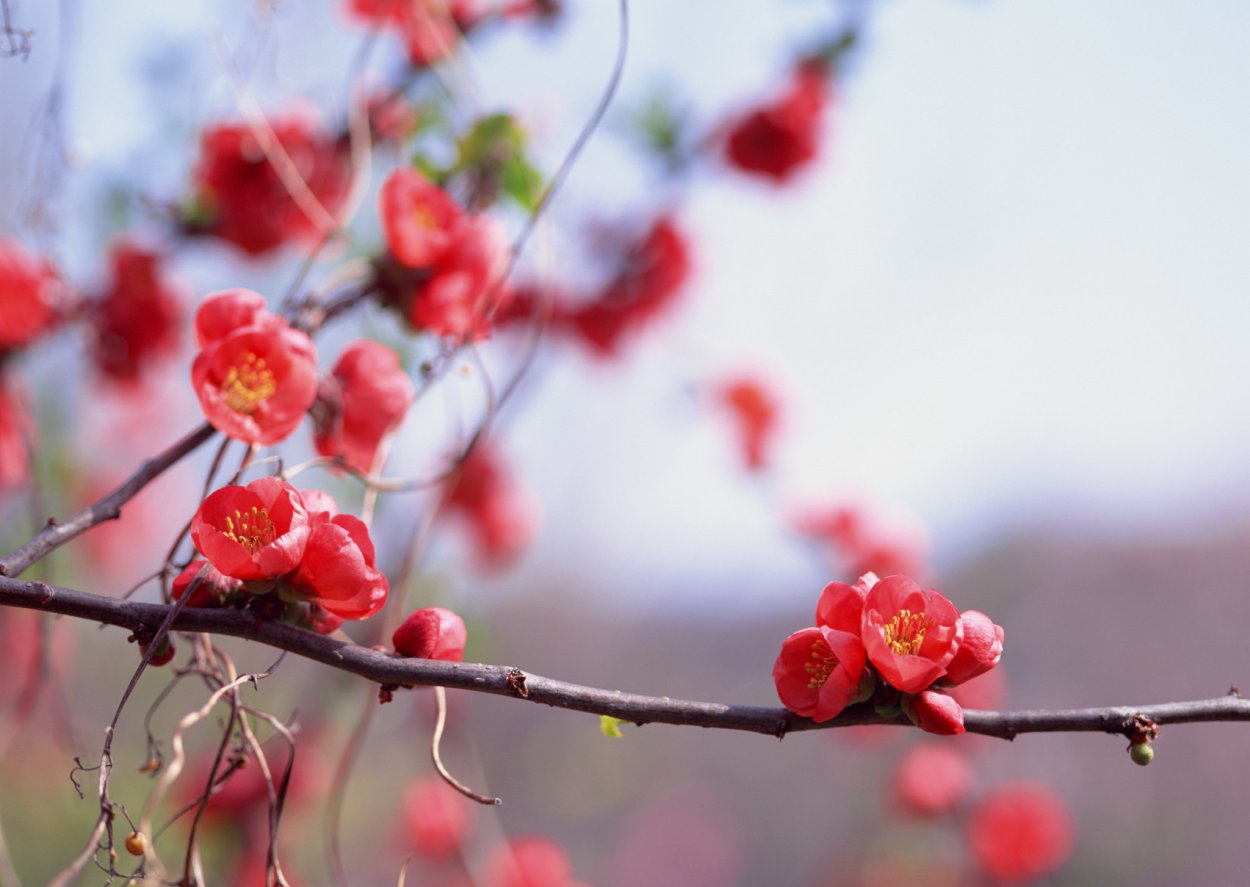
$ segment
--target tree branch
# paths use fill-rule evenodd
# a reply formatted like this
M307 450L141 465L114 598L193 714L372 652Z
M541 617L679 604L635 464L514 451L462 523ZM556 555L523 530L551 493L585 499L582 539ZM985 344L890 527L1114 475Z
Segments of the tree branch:
M638 724L661 723L753 732L781 737L790 732L871 724L910 725L906 718L887 719L862 706L854 706L831 720L818 725L783 708L747 706L670 699L581 686L534 675L509 666L446 662L403 657L327 637L283 623L261 621L243 611L187 608L175 617L172 630L239 637L281 649L388 686L439 686L513 697L565 709L610 716ZM1211 721L1250 721L1250 702L1235 691L1216 699L1142 706L1003 712L965 710L963 719L968 732L1008 739L1032 732L1103 732L1131 737L1144 721L1159 725ZM0 577L0 604L38 610L119 626L133 631L155 631L169 614L172 606L132 602L54 586L47 583Z
M217 432L211 425L205 423L154 457L144 461L134 473L109 494L59 523L53 519L31 539L6 557L0 560L0 576L17 576L57 548L80 535L99 523L120 517L122 506L166 470L211 438Z

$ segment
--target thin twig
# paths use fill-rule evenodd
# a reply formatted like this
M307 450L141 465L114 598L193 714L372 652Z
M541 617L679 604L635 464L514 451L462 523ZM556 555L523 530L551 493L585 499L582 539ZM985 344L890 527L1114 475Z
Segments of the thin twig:
M174 617L172 629L247 638L385 685L404 686L440 686L517 698L549 706L613 717L636 724L661 723L743 731L779 736L789 733L867 724L909 725L905 718L887 719L862 706L852 706L836 718L819 725L786 709L679 700L576 685L532 674L510 666L436 661L396 656L278 622L258 622L253 615L238 610L188 609ZM1131 735L1135 718L1145 718L1159 725L1220 721L1250 721L1250 700L1234 694L1213 699L1137 706L1012 712L964 711L964 721L967 731L1007 739L1031 732L1101 732ZM174 607L125 601L37 582L0 578L0 604L41 610L129 628L152 630L169 616Z
M441 742L446 723L447 704L445 688L438 686L434 688L437 708L436 721L431 742L431 759L440 777L449 785L462 795L486 806L499 806L502 802L501 798L485 795L477 792L462 783L449 772L441 758Z

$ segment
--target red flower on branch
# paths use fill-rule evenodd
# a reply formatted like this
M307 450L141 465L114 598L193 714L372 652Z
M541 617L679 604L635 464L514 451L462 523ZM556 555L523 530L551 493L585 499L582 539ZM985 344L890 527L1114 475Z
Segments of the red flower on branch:
M317 452L326 457L342 457L349 466L363 473L373 472L379 448L386 437L398 426L414 398L413 384L393 351L377 342L363 339L346 346L328 379L323 384L314 416L316 426L314 441Z
M749 471L757 471L766 467L768 463L768 453L776 433L780 407L777 397L769 387L759 379L749 376L741 376L728 381L718 389L718 399L730 412L739 439L744 462Z
M227 486L213 492L203 502L192 519L190 533L197 550L219 571L226 576L241 580L271 579L288 573L300 564L310 540L309 516L299 492L289 484L271 477L264 477L243 486Z
M375 551L367 526L359 519L351 515L337 513L332 509L312 511L309 516L311 531L303 556L289 582L293 591L333 615L343 619L362 620L375 615L385 604L389 590L389 583L385 575L375 567ZM319 501L323 503L330 498L320 493Z
M960 619L963 626L962 640L954 657L947 666L943 684L958 685L981 675L995 667L1000 661L1003 650L1004 630L983 613L975 610L966 610L961 613Z
M903 706L912 721L924 731L939 735L958 735L965 732L962 710L958 702L949 695L931 690L923 690L913 696L904 698Z
M409 615L393 634L392 643L397 653L404 656L447 661L462 661L467 637L465 625L462 618L452 611L441 607L432 607L418 610Z
M160 266L162 256L129 243L118 243L111 248L112 279L110 288L93 306L92 317L95 335L92 350L94 364L107 376L119 382L136 383L142 372L160 357L171 354L177 349L182 312L180 292L166 280Z
M1045 785L1025 782L1003 786L984 798L973 811L967 823L967 836L974 860L984 873L999 883L1022 883L1049 875L1063 866L1071 855L1075 833L1072 817L1062 799Z
M447 481L444 506L449 512L460 515L470 527L479 556L490 566L502 566L518 555L531 539L534 529L531 511L521 492L505 469L496 451L487 443L480 441L464 459L457 470Z
M739 118L731 127L726 142L726 158L731 165L744 172L773 180L777 184L784 183L816 157L819 151L823 112L830 98L831 90L826 73L819 65L802 65L797 70L786 94L775 103L761 107Z
M250 444L271 445L290 436L316 398L317 385L315 348L306 334L290 328L283 319L257 306L258 295L242 289L210 294L197 312L196 327L202 348L192 364L192 382L208 422L228 436ZM246 318L248 325L230 329L226 322L232 318Z
M431 776L413 782L405 793L403 801L403 814L404 830L409 846L424 858L435 860L452 858L456 856L471 823L472 809L470 802L439 777Z
M506 305L510 297L510 288L506 286L504 277L507 270L509 249L505 232L495 220L486 215L468 215L453 229L451 243L435 262L429 278L414 292L408 319L417 328L460 341L488 338L494 314Z
M428 267L443 257L451 247L465 216L464 210L445 190L427 179L418 170L402 166L391 173L382 186L379 198L380 212L388 248L400 263L411 268Z
M946 674L946 667L955 655L961 641L963 628L957 611L950 601L933 589L924 589L908 577L896 575L879 580L868 593L863 610L862 638L868 657L883 679L902 693L918 693Z
M824 588L817 610L817 627L804 629L791 635L784 640L772 672L779 698L786 707L819 723L833 718L852 702L867 697L861 682L865 676L866 654L859 634L866 591L864 586L833 582Z
M205 131L200 138L200 158L192 174L197 200L196 217L188 222L190 230L206 233L236 245L250 256L259 256L293 240L302 240L325 234L329 218L334 216L348 193L351 175L347 140L319 132L311 123L294 115L267 121L272 133L304 188L295 188L281 176L251 126L244 124L220 124ZM321 212L308 203L320 205ZM303 194L299 201L292 193Z
M946 744L922 743L912 747L899 762L894 773L895 794L903 809L920 816L935 816L951 812L965 798L971 782L971 771L963 755Z
M180 600L198 577L199 581L186 607L220 607L227 597L241 588L242 584L240 580L225 576L204 559L197 559L190 562L173 581L171 588L171 598L176 601Z
M32 257L15 241L0 238L0 351L25 346L50 327L56 318L58 277L49 262Z

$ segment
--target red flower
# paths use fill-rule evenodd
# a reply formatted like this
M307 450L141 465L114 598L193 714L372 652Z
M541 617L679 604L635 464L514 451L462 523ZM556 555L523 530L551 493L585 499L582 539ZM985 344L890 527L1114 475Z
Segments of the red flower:
M363 620L377 614L385 604L390 586L385 575L375 568L375 552L367 526L355 516L337 513L332 509L311 512L310 517L311 533L303 557L290 581L294 591L341 619Z
M999 663L1003 650L1004 630L981 611L967 610L961 613L960 619L963 626L962 641L954 657L947 666L947 674L942 683L953 685L961 684L987 672Z
M797 516L794 520L795 531L824 542L831 548L838 571L851 576L871 572L881 575L919 575L927 572L922 533L887 520L859 503L841 503Z
M796 632L785 639L772 672L778 695L784 706L797 714L811 718L818 723L832 719L838 714L858 695L865 662L864 651L858 637L826 628L813 627Z
M243 486L229 486L216 490L203 501L192 519L190 533L197 550L219 571L226 576L242 580L269 579L288 573L299 564L310 541L309 517L298 491L289 484L272 477L264 477Z
M458 228L465 215L460 205L444 190L411 167L402 167L393 171L382 186L379 199L381 217L389 250L401 264L415 268L427 267L442 257L452 245Z
M462 618L451 610L439 607L432 607L415 611L397 628L392 637L393 646L400 655L420 658L459 662L463 660L466 637L466 629Z
M468 215L454 228L451 245L435 262L431 276L415 293L411 304L409 320L415 327L458 340L479 339L489 336L492 316L507 303L510 293L504 282L508 261L508 243L502 228L494 219L483 215Z
M27 482L29 475L29 463L28 442L33 435L34 429L26 403L19 393L8 386L4 377L0 374L0 490L21 487Z
M313 413L317 420L314 441L317 452L326 457L342 457L348 465L363 473L372 472L381 442L398 426L414 397L413 385L394 352L379 343L362 339L347 346L333 369L331 378L323 388L320 402L324 409Z
M325 218L314 218L295 200L249 126L244 124L222 124L206 130L201 137L201 155L192 177L205 220L191 223L194 228L236 245L251 256L261 255L289 241L323 235ZM313 199L332 217L346 196L351 181L347 141L317 132L310 123L294 116L269 120L271 130Z
M912 747L899 762L894 773L895 794L902 807L909 812L925 817L950 813L965 797L971 782L971 771L963 755L948 745L935 743L922 743Z
M118 381L135 383L143 370L157 358L175 352L179 339L178 328L182 318L181 295L164 278L160 268L161 256L128 243L118 243L111 248L113 276L110 288L94 306L93 316L95 336L93 354L95 364L104 374Z
M204 413L212 425L230 437L249 443L268 446L283 440L293 432L315 399L317 390L315 347L305 334L289 327L283 319L256 306L257 295L241 289L209 295L197 313L196 328L203 348L192 364L192 381ZM233 317L248 318L251 324L229 330L227 321Z
M768 461L767 453L777 429L779 406L776 396L764 383L754 377L745 376L732 379L719 388L718 397L730 411L738 434L745 464L748 469L754 471L764 468Z
M347 7L349 13L362 20L392 26L398 30L405 40L411 63L415 66L426 66L445 57L455 50L460 41L459 18L469 15L464 2L455 2L449 5L445 0L348 0Z
M931 690L923 690L914 696L904 699L903 706L912 721L924 731L939 735L958 735L965 732L962 710L958 702L949 695Z
M571 867L566 852L555 842L540 836L525 836L511 839L508 844L495 852L488 863L483 881L484 887L570 887L574 884Z
M774 104L762 107L738 119L731 128L726 143L726 155L730 164L744 172L768 178L779 184L785 182L798 170L814 159L818 153L822 124L821 117L829 96L829 86L824 73L803 66L796 74L787 94Z
M172 600L179 601L196 579L200 580L186 606L191 607L220 607L226 597L240 588L242 583L238 580L225 576L205 560L197 559L190 562L173 581L171 589Z
M439 777L431 776L413 782L405 792L403 804L405 834L409 845L420 855L429 859L447 859L456 855L469 827L471 819L471 806L467 800Z
M15 241L0 238L0 351L25 346L51 325L56 316L55 305L57 277L49 262L32 257Z
M522 494L502 465L498 455L487 443L479 442L467 456L447 483L445 506L449 512L459 514L470 526L479 555L490 566L502 566L516 556L527 545L533 534L533 521L530 509Z
M946 667L954 656L962 639L962 627L956 607L934 589L924 589L908 577L897 575L883 578L873 586L866 598L863 615L862 636L868 657L883 679L902 693L919 693L945 674Z
M644 326L668 309L692 273L688 242L669 216L661 216L654 221L645 235L630 248L616 277L590 301L558 311L556 318L574 332L598 355L606 357L616 355L622 339Z
M1001 883L1019 883L1049 875L1064 865L1071 854L1075 831L1071 815L1063 801L1047 786L1035 783L1018 783L1002 787L984 798L972 813L967 826L967 835L973 857L978 865L988 876Z

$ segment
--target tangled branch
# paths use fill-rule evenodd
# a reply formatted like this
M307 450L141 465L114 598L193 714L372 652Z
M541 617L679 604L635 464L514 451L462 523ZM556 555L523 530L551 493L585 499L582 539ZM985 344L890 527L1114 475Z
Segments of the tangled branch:
M571 684L500 665L447 662L402 657L324 636L283 623L260 621L246 612L220 609L185 609L173 619L172 630L238 637L271 646L390 687L438 686L517 698L554 707L618 718L635 724L660 723L752 732L781 737L790 732L871 724L910 724L905 718L883 718L873 710L854 705L835 718L819 725L786 709L679 700ZM1103 732L1131 737L1144 721L1158 725L1218 721L1250 721L1250 702L1233 689L1228 695L1212 699L1138 706L1022 711L963 711L967 732L1010 739L1027 732ZM171 613L172 606L125 601L39 582L0 577L0 605L38 610L126 628L132 631L155 631Z

